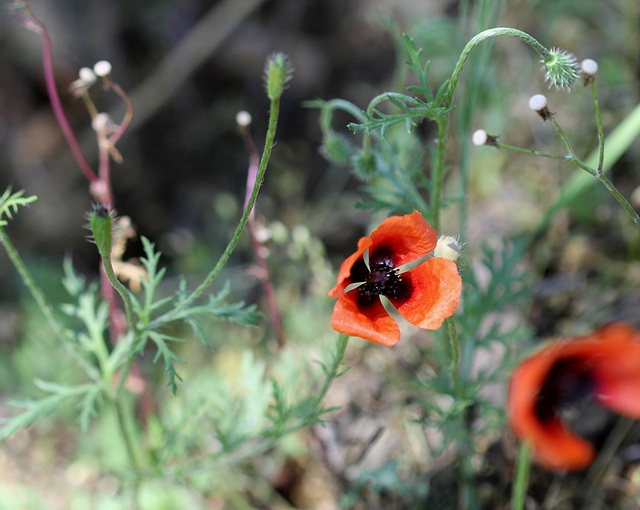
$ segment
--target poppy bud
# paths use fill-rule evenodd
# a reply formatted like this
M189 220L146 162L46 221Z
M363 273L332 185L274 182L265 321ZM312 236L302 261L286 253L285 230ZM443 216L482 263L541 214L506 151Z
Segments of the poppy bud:
M444 235L439 237L434 252L434 256L448 259L456 262L461 252L461 246L459 240L451 236L446 236Z
M89 224L93 237L95 243L101 256L104 257L109 257L111 252L112 242L112 217L106 206L103 204L97 204L89 215L90 224Z
M279 99L291 79L293 70L287 56L282 53L274 53L268 57L265 69L265 83L267 95L271 101Z

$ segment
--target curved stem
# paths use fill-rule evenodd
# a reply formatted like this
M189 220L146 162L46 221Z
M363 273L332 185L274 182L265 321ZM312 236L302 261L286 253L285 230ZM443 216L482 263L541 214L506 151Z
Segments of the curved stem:
M217 263L205 279L181 304L181 309L186 308L199 298L218 275L227 262L238 243L241 235L245 228L248 222L262 184L274 143L279 114L280 100L275 99L271 101L268 127L265 140L265 144L254 185L240 220L231 240ZM179 310L175 310L168 312L169 316Z
M26 15L20 13L12 6L11 2L7 1L9 12L26 28L36 33L41 36L43 47L43 65L44 77L49 98L57 121L69 146L76 161L87 178L91 182L96 182L98 178L86 160L80 148L76 138L70 126L63 108L57 91L53 69L53 62L51 40L48 31L45 26L35 15L32 11L28 1L24 0L20 3Z
M451 106L454 93L463 67L473 48L488 38L504 35L515 37L520 39L531 47L541 56L543 60L548 60L551 56L549 50L527 33L517 29L506 27L498 27L485 30L473 37L465 46L457 62L449 82L446 93L444 97L443 104L447 108Z

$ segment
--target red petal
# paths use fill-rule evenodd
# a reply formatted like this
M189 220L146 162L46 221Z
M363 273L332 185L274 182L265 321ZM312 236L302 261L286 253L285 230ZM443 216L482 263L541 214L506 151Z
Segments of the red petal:
M358 242L358 250L347 258L341 265L336 285L327 295L334 298L339 298L343 296L345 287L350 283L353 283L347 281L350 275L353 266L363 255L366 250L371 246L372 242L370 238L362 237Z
M512 429L521 440L531 441L535 460L544 467L551 470L567 470L584 468L592 461L595 455L593 447L586 441L570 432L559 419L555 418L542 422L536 413L536 406L540 391L551 368L563 353L552 345L551 348L544 350L528 359L515 369L510 380L507 408Z
M331 323L334 330L348 335L363 338L390 347L400 340L400 330L398 325L384 308L380 300L376 299L372 305L363 308L357 305L357 289L342 295L338 300L334 308Z
M373 231L370 237L372 242L372 253L378 248L383 248L391 254L396 267L415 260L426 255L434 250L437 242L437 233L429 225L418 211L414 211L412 214L390 217L383 221L377 229Z
M629 417L640 419L640 335L627 325L618 323L607 326L598 332L599 347L594 354L594 378L596 382L596 397L601 405Z
M462 283L456 264L452 260L436 257L428 260L401 276L405 278L410 278L412 290L410 297L401 301L396 299L391 300L394 305L405 319L417 326L424 329L434 330L439 328L445 319L453 315L459 299Z
M577 360L589 373L595 384L595 395L601 405L631 417L640 419L640 335L625 324L612 324L591 335L551 344L519 365L512 375L509 389L508 410L512 428L518 437L532 442L535 457L538 462L549 469L579 469L589 464L594 456L593 449L589 444L569 431L559 419L555 418L542 422L536 412L539 394L554 364L560 360Z

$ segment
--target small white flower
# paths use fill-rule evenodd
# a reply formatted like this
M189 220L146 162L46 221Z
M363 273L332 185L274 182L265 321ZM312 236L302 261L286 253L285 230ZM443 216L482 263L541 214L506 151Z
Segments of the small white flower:
M95 73L91 69L87 67L84 67L79 70L79 81L83 82L88 85L92 84L96 81L96 77Z
M477 146L481 146L485 145L488 139L488 135L486 131L479 129L474 132L472 136L472 143Z
M541 94L536 94L529 99L529 108L534 111L539 112L547 107L547 97Z
M101 60L94 65L93 70L95 74L99 77L106 77L110 75L112 70L112 66L110 62L106 60Z
M252 117L250 113L246 111L242 110L244 111L239 111L236 116L236 122L239 127L246 127L250 125L252 121Z
M594 75L597 73L598 69L598 65L596 61L592 59L586 59L581 62L581 69L584 74L589 75Z
M92 128L97 132L102 131L106 131L107 127L110 125L111 121L110 116L106 113L99 113L92 119Z

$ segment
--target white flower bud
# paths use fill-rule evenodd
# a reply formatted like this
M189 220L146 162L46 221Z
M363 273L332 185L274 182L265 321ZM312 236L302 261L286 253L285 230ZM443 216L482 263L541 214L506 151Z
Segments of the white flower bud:
M434 251L434 256L451 260L455 262L458 258L460 254L461 250L461 246L459 241L455 237L442 235L438 240L436 247Z
M472 143L477 146L481 146L485 145L488 139L488 135L486 131L480 129L475 131L472 135Z
M236 116L236 122L239 127L246 127L250 125L252 121L252 117L250 113L246 111L242 110L244 111L239 111Z
M101 60L94 65L93 70L96 75L100 77L106 77L110 75L112 70L112 66L110 62L105 60Z
M96 132L101 131L105 131L108 126L109 126L110 122L110 116L106 113L99 113L92 119L92 127Z
M93 84L96 80L96 76L92 70L93 69L87 68L89 67L84 67L79 70L79 80L84 83L88 85Z
M547 107L547 97L541 94L536 94L529 99L529 108L534 111L539 112Z
M597 73L598 69L598 65L596 61L592 59L586 59L581 62L581 69L584 74L589 75L594 75Z

